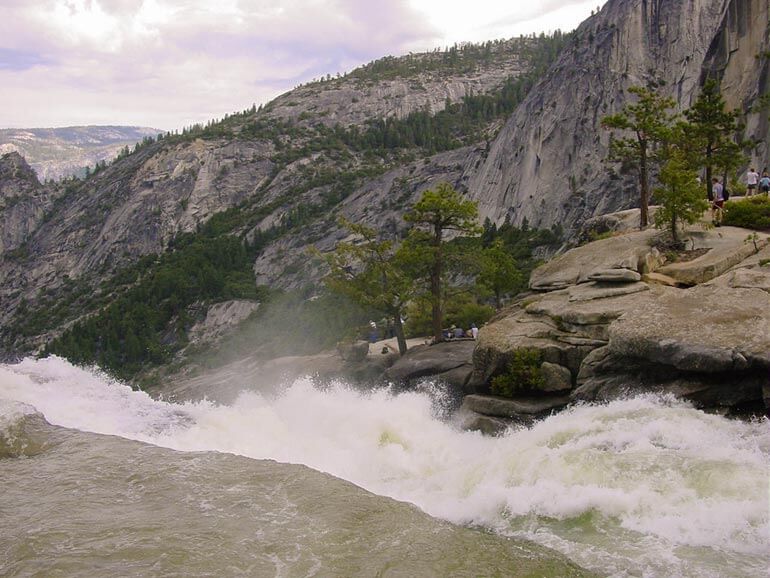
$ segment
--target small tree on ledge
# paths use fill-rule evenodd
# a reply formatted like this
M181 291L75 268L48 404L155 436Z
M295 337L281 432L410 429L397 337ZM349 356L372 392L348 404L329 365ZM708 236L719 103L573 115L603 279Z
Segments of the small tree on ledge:
M606 128L633 132L632 137L613 138L610 144L610 160L630 164L636 167L639 173L640 195L640 229L648 226L648 208L650 197L650 178L651 166L655 161L655 150L658 144L664 141L669 127L675 117L666 111L676 105L672 99L661 96L651 89L635 85L628 90L639 98L634 104L627 104L620 113L604 117L601 124Z

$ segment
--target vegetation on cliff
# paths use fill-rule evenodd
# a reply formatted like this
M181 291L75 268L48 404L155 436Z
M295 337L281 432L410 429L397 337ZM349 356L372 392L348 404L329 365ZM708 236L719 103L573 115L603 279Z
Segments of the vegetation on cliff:
M723 183L727 187L727 175L745 161L744 150L750 143L734 141L738 130L739 111L726 110L726 104L719 92L716 80L708 79L694 105L682 115L669 113L675 104L672 99L662 97L653 85L649 87L635 86L629 91L637 97L637 102L627 104L621 112L604 118L602 123L605 128L633 133L631 137L612 137L609 159L633 168L638 172L640 196L640 228L647 227L651 182L656 181L660 184L654 191L661 208L656 214L655 222L658 227L667 227L675 244L679 243L679 226L683 223L695 223L708 207L705 197L712 199L712 176L716 169L724 174ZM698 181L702 170L704 175L706 195Z

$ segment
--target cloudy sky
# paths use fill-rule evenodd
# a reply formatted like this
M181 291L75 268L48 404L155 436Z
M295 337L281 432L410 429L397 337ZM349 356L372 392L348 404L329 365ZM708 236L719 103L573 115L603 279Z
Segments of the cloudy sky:
M0 0L0 128L111 124L138 125L169 130L212 119L268 100L308 80L349 70L379 57L428 50L459 42L509 38L524 33L573 29L604 1L598 0L83 0Z

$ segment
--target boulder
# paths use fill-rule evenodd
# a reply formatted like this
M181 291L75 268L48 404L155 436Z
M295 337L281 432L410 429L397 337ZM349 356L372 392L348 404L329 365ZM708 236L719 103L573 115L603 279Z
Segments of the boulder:
M563 407L569 403L570 399L568 395L541 397L526 397L511 399L497 396L481 395L466 395L463 401L463 408L483 415L508 418L515 418L522 415L531 416L545 415L555 409Z
M473 431L477 431L485 435L492 436L497 436L502 434L512 427L530 427L536 420L530 416L518 416L515 418L502 418L478 414L474 412L468 411L465 418L462 422L461 426L464 430Z
M639 256L648 256L655 266L656 257L648 243L656 241L655 232L638 232L597 241L568 252L533 272L532 288L550 291L525 297L482 329L474 356L474 370L467 390L487 394L492 377L502 374L518 349L534 349L541 352L548 384L561 383L555 391L529 392L533 395L569 391L568 377L576 376L572 400L602 401L643 392L664 392L686 399L701 408L739 414L768 404L770 388L770 267L765 265L770 249L764 248L754 254L766 241L766 235L747 243L747 230L724 227L690 233L694 248L709 248L707 253L691 261L667 265L655 273ZM479 413L507 414L518 410L489 408L476 408ZM630 282L611 283L612 274ZM645 282L638 280L638 273L644 273Z
M723 274L757 252L754 242L746 242L748 233L746 229L731 227L721 227L717 229L698 231L691 231L689 235L694 247L710 249L707 253L691 261L677 262L662 266L656 271L674 279L682 285L691 286L707 282ZM767 243L767 235L759 234L756 244L761 250Z
M446 383L453 391L460 392L466 391L466 387L473 371L472 360L470 357L463 365L437 375L438 379Z
M631 231L635 231L640 229L640 209L629 209L622 211L603 215L599 215L588 219L583 223L578 234L579 241L586 244L601 235L605 235L608 233L625 233ZM650 218L654 213L655 207L649 207L650 211Z
M369 352L369 342L365 340L357 340L352 342L340 342L337 346L337 352L342 359L347 362L359 362L365 360Z
M406 383L418 378L426 376L443 374L467 365L467 372L471 371L473 351L476 344L476 340L459 340L438 343L434 345L426 345L413 347L408 353L397 360L385 373L385 378L397 383Z
M545 385L539 389L545 393L560 393L567 392L572 389L572 374L568 368L557 364L546 362L541 363L541 372Z
M738 371L753 367L770 368L770 294L760 289L733 289L728 292L718 285L711 284L681 290L665 287L656 288L654 301L632 305L609 329L609 347L615 356L642 358L651 363L666 365L685 371L703 372Z

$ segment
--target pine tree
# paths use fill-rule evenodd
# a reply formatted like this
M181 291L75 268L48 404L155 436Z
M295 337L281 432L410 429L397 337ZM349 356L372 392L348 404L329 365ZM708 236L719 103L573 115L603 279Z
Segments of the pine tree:
M478 236L481 232L481 228L477 223L478 210L475 202L466 199L448 183L440 183L435 189L425 191L420 199L403 218L414 226L403 248L405 260L409 261L416 266L416 272L421 270L423 278L427 281L432 313L432 326L434 338L437 342L442 341L443 295L443 280L449 260L446 235L451 230L462 236Z
M629 88L629 92L637 96L637 102L625 106L621 112L604 118L601 124L606 128L632 132L634 136L612 139L610 149L610 160L633 164L638 169L640 189L640 228L648 226L648 208L650 196L650 180L652 165L656 164L655 151L657 146L665 140L667 130L675 117L667 112L675 104L673 100L660 95L652 89L639 86Z
M708 207L708 203L703 197L697 178L698 159L700 154L688 137L688 123L678 123L670 132L668 140L661 156L665 159L659 175L660 187L655 189L655 196L660 206L655 214L655 223L657 227L666 227L669 231L675 246L680 245L679 230L681 223L694 224Z
M685 112L685 116L689 122L688 129L688 138L698 148L702 158L701 166L705 168L705 182L708 195L711 199L711 188L714 169L721 170L725 175L729 171L738 167L744 159L741 149L744 143L736 143L734 139L741 129L738 111L728 111L724 100L720 94L716 80L710 78L704 85L700 95L692 107Z
M331 271L324 280L329 288L350 298L364 307L374 309L388 316L392 321L401 356L406 352L407 346L402 321L403 309L414 294L414 283L405 273L399 262L399 254L389 240L377 240L376 230L344 220L340 223L359 238L357 243L338 243L334 251L322 257Z

